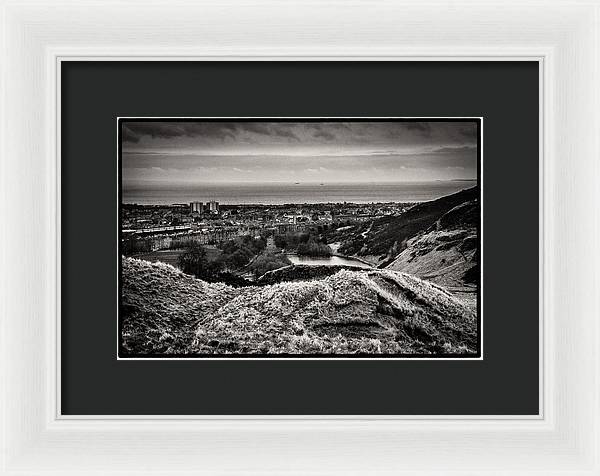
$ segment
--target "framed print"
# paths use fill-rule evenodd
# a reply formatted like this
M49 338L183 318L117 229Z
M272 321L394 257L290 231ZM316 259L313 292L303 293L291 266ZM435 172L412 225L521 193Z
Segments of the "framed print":
M598 311L599 227L593 205L599 201L598 5L586 2L494 3L360 2L347 5L263 2L139 4L135 2L67 4L50 2L3 4L1 141L2 239L2 393L1 474L130 474L149 471L164 474L427 474L598 475Z
M481 132L482 118L246 118L118 118L119 156L119 358L143 357L254 358L428 358L451 357L481 358Z

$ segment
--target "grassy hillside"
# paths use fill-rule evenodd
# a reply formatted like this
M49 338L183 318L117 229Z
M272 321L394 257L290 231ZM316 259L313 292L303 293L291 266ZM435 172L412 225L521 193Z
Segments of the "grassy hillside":
M244 288L235 288L222 284L214 283L210 284L183 273L174 267L160 262L154 263L131 258L122 258L122 297L121 310L124 351L128 353L165 353L176 354L189 352L198 323L211 317L219 307L244 292Z
M424 232L437 222L440 218L452 209L466 202L476 200L479 194L478 186L435 200L418 204L399 216L385 217L364 224L347 237L340 247L339 252L346 255L369 256L375 262L384 263L399 254L406 246L408 240Z
M184 274L168 265L123 258L122 297L123 340L125 353L217 354L232 353L256 354L339 353L419 353L474 353L476 349L476 320L474 312L441 287L406 274L388 270L340 271L333 275L308 281L297 281L259 287L234 288L220 284L209 284Z
M478 242L479 206L478 200L471 200L455 207L444 214L433 224L427 229L407 241L405 249L385 268L405 272L436 283L466 298L471 305L475 305L477 287L479 280L478 263Z

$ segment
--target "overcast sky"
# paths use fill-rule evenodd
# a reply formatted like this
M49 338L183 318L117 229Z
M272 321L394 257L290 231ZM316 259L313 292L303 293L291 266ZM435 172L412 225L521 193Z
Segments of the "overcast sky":
M167 186L186 185L203 182L393 182L462 179L477 179L477 131L475 122L230 122L127 122L122 123L122 174L124 187Z

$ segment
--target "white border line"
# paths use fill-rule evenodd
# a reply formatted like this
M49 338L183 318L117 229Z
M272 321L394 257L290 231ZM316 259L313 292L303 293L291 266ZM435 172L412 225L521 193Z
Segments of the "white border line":
M117 317L116 321L117 333L117 346L116 351L117 361L259 361L280 362L295 361L399 361L484 361L483 310L483 178L483 128L484 116L368 116L363 117L349 116L116 116L117 130L117 221L119 220L121 204L119 195L121 174L119 163L119 120L173 119L182 120L214 120L229 119L236 120L251 119L274 120L278 119L295 120L312 119L358 120L380 119L395 120L418 119L429 120L449 119L447 120L464 119L479 120L479 155L478 174L480 199L480 276L477 307L480 314L479 321L480 357L474 357L342 357L276 357L234 357L208 357L200 355L196 357L119 357L119 351L120 335L119 331L120 301L120 284L121 256L117 252ZM121 223L117 223L117 238L118 248L120 248L120 236Z

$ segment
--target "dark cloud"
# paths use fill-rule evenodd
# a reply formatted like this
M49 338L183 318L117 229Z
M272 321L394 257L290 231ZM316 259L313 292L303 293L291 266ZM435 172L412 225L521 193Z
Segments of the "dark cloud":
M273 126L272 129L274 134L279 137L292 139L296 141L300 141L299 137L293 132L291 128L287 127L279 126Z
M333 134L329 132L325 131L317 131L314 135L313 137L317 138L321 138L329 141L334 140L335 140L336 136Z
M432 130L430 123L422 122L406 122L405 128L410 131L415 131L419 132L423 136L427 137L431 136Z
M416 145L476 144L476 124L457 122L407 122L403 121L361 122L265 122L251 121L229 122L211 121L172 122L145 122L127 121L123 122L123 141L132 144L143 143L139 146L164 145L172 141L168 146L181 147L192 144L218 144L228 141L232 143L249 144L298 143L309 145L339 142L345 145L355 144L392 145L399 146ZM144 138L155 139L155 142L143 141Z
M240 131L245 131L252 132L257 134L266 135L270 135L271 131L267 124L263 123L256 123L251 122L247 123L241 123L236 125L236 129Z
M160 138L165 139L181 137L185 136L190 137L204 136L218 138L222 140L228 137L235 139L236 123L202 122L123 122L123 140L137 143L144 136L148 136L152 138Z
M296 141L300 140L288 125L254 122L216 122L123 122L123 141L137 143L144 136L163 139L182 137L201 137L208 139L224 140L228 138L235 140L249 133L263 136L288 138Z
M369 133L368 130L371 124L367 123L357 122L352 123L346 122L324 122L320 123L306 123L307 132L307 136L315 139L319 139L319 142L341 140L343 141L349 137L361 136Z
M127 125L123 124L122 131L122 139L125 143L126 142L138 143L140 139L140 135L130 129Z
M462 126L464 127L459 128L459 134L464 137L467 138L471 138L471 139L475 137L477 132L477 125L474 123L470 124L469 124Z

